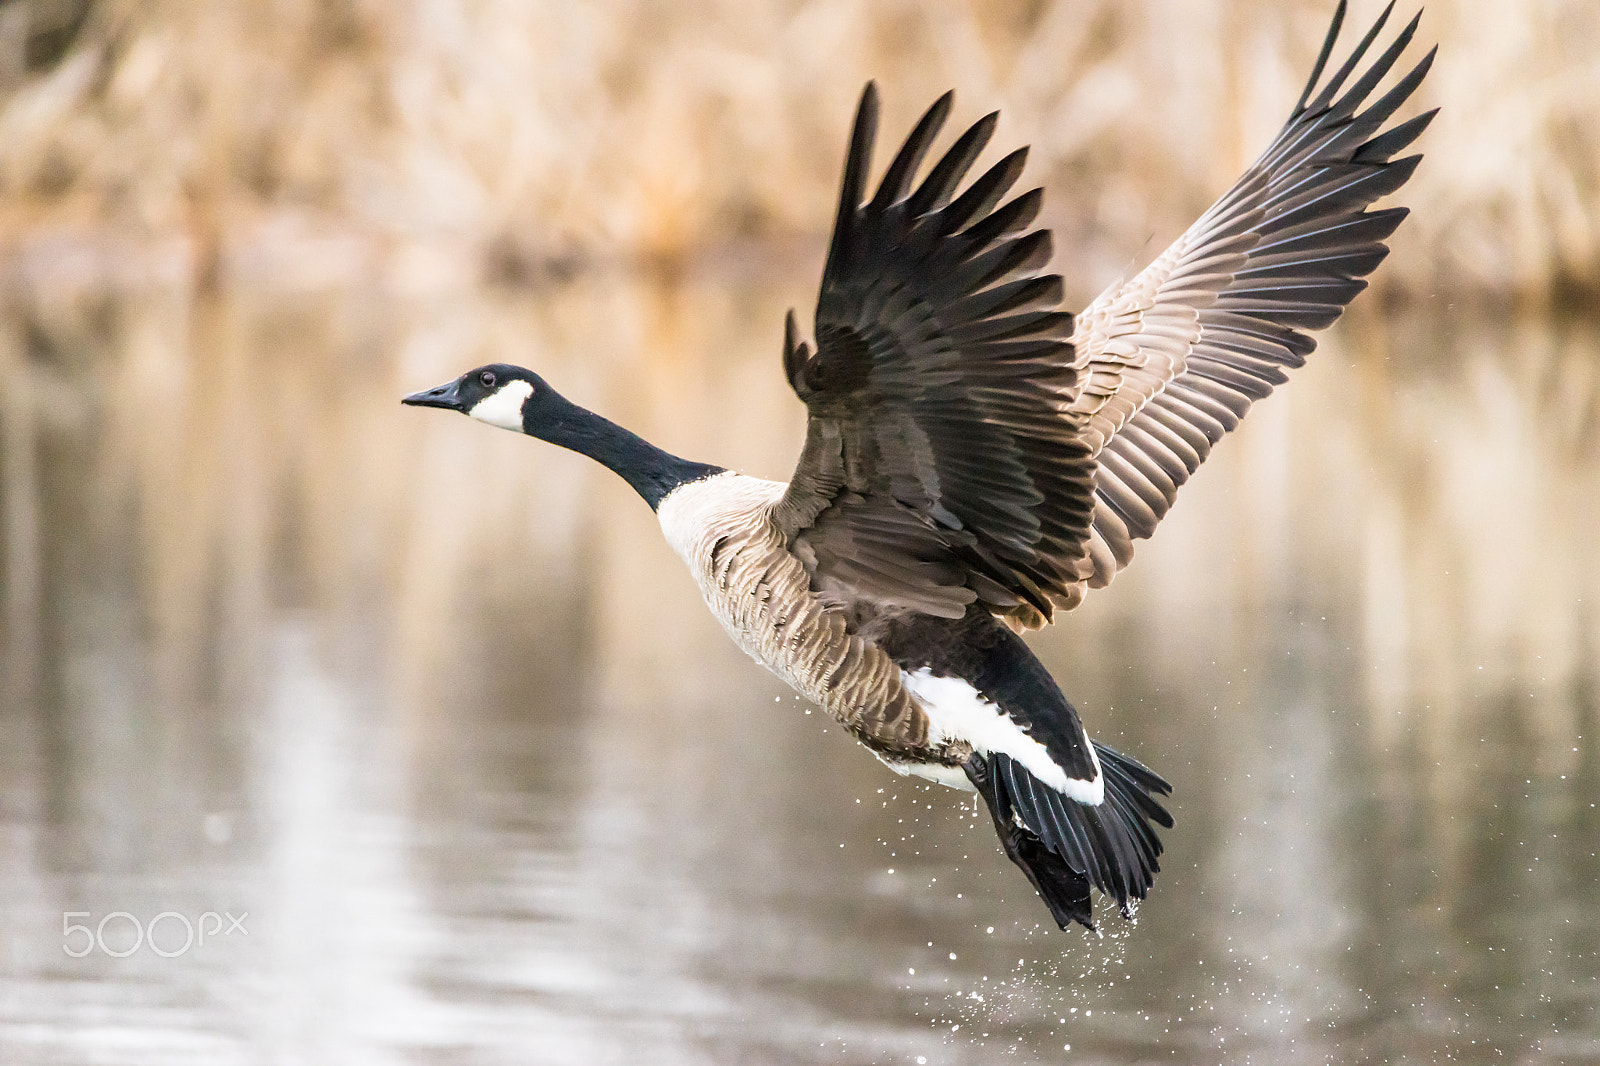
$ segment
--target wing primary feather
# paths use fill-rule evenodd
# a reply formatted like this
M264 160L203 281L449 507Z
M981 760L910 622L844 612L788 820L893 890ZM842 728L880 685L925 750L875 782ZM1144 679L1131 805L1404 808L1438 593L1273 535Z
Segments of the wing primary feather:
M824 272L825 277L836 265L842 265L853 228L853 221L864 196L873 143L875 139L879 108L878 92L875 82L869 81L864 89L855 118L843 176L841 182L841 192L833 235Z
M1328 32L1323 43L1318 57L1300 98L1296 104L1294 113L1298 114L1306 110L1306 104L1322 74L1330 57L1343 23L1346 12L1346 0L1339 0Z
M1017 315L987 318L952 327L947 332L957 344L988 347L992 344L1031 337L1037 340L1037 335L1057 329L1064 324L1070 327L1070 316L1063 311L1027 311Z
M1258 277L1284 279L1299 276L1309 277L1319 273L1348 278L1360 277L1370 273L1388 255L1388 249L1381 246L1377 248L1362 248L1340 247L1323 250L1306 249L1281 254L1252 257L1252 267L1238 272L1236 278L1242 280ZM1275 338L1269 336L1264 338L1279 343ZM1321 266L1320 271L1306 269Z
M1355 69L1387 21L1394 7L1394 0L1390 2L1346 61L1309 106L1309 111L1320 112L1327 109L1338 93L1344 82Z
M1322 218L1291 226L1274 225L1272 234L1255 248L1255 254L1277 254L1295 247L1318 247L1335 239L1342 243L1378 243L1390 236L1410 211L1402 207L1368 212L1327 224Z
M1422 60L1382 97L1371 105L1354 120L1352 130L1359 130L1358 136L1365 137L1377 130L1413 93L1431 68L1438 49L1436 45L1424 56ZM1353 162L1364 162L1368 145L1364 143L1351 157ZM1401 144L1392 149L1390 155L1405 145ZM1383 163L1386 159L1380 158L1371 162Z
M1415 117L1365 143L1352 157L1355 162L1363 164L1384 164L1397 152L1407 148L1425 130L1438 113L1438 109L1434 108ZM1436 49L1429 52L1428 61L1432 59Z
M1368 69L1332 109L1331 116L1347 117L1355 113L1361 104L1392 67L1400 55L1413 38L1420 21L1420 11L1396 37L1387 50ZM1397 107L1405 98L1406 92L1393 106ZM1394 108L1377 119L1381 122Z
M1395 191L1409 179L1422 158L1420 154L1393 161L1380 168L1372 168L1352 180L1329 189L1317 191L1315 195L1284 210L1274 220L1274 224L1293 224L1289 221L1299 216L1311 214L1313 210L1333 197L1345 196L1353 200L1359 197L1361 206ZM1324 211L1333 209L1333 205L1326 205Z
M792 385L798 387L801 373L809 356L809 347L801 341L795 312L792 307L787 313L785 318L784 359L785 375Z
M954 94L953 89L940 96L923 115L891 163L883 178L871 205L873 210L882 211L905 197L915 173L947 118L951 108Z
M981 248L1001 237L1030 225L1036 217L1042 205L1042 189L1036 188L1015 198L966 230L963 235L977 247ZM1049 230L1040 230L1035 233L1049 238Z
M992 209L1020 177L1027 157L1028 148L1019 148L1003 158L978 178L952 203L940 213L942 232L948 234L960 229L976 218L982 218Z
M1005 313L1039 303L1054 309L1063 299L1063 282L1059 275L1053 274L1021 279L995 286L953 302L946 313L950 321L974 320Z
M1052 251L1051 233L1046 230L1036 230L991 248L953 269L930 290L935 299L946 300L961 294L981 289L1015 271L1037 267L1048 261Z
M1410 146L1434 120L1434 115L1438 115L1438 106L1414 118L1410 118L1386 133L1382 133L1364 144L1355 153L1355 163L1387 163L1396 152ZM1370 213L1364 218L1372 218Z
M944 206L992 136L998 120L998 112L991 112L965 131L939 161L908 200L908 209L911 217L915 218Z

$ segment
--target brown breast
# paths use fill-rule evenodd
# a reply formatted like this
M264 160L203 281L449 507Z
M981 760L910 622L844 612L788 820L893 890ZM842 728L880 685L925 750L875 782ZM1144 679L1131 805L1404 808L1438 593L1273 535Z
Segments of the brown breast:
M871 749L901 759L945 761L958 754L930 750L928 716L902 685L900 668L882 649L850 632L844 612L829 607L811 591L809 573L789 551L771 518L771 509L786 487L779 483L727 473L677 488L657 509L667 540L687 563L712 612L739 646L810 700L814 700Z

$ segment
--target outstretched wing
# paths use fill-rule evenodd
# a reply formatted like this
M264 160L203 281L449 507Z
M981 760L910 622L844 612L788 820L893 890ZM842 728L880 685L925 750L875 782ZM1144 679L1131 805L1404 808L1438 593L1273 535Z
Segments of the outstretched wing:
M1029 229L1042 201L1037 189L995 207L1019 177L1027 150L1010 153L956 196L958 187L992 134L997 115L990 114L966 131L912 191L914 176L951 108L948 93L924 115L888 168L872 200L863 203L878 112L876 88L868 84L857 114L816 315L816 352L800 342L791 311L785 346L785 372L809 411L807 439L798 468L773 516L820 593L842 604L868 602L955 619L974 601L1025 624L1042 625L1083 579L1092 500L1092 459L1070 405L1079 392L1069 344L1071 317L1059 310L1061 279L1038 271L1051 255L1049 232Z
M1083 384L1071 411L1084 421L1085 442L1098 459L1088 585L1102 587L1131 559L1134 540L1148 537L1212 446L1316 347L1308 332L1331 325L1388 252L1383 242L1407 214L1406 209L1366 210L1375 200L1398 189L1411 175L1421 156L1393 159L1430 123L1431 111L1384 130L1383 125L1414 92L1432 63L1434 49L1384 96L1360 110L1413 37L1417 19L1339 95L1390 15L1391 3L1336 75L1312 98L1340 29L1346 5L1341 1L1311 77L1283 132L1239 181L1160 257L1131 281L1107 291L1078 317L1072 340Z

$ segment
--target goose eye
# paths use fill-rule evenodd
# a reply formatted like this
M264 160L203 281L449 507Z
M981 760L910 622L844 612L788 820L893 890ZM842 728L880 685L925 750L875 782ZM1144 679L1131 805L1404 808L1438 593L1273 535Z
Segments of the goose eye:
M480 381L483 386L487 388L492 388L496 383L496 375L491 371L483 371L480 375Z

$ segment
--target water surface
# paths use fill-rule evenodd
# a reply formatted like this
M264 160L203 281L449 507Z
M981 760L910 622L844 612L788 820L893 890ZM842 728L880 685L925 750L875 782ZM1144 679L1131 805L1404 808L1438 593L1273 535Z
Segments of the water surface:
M713 274L674 278L597 275L541 291L403 298L351 293L23 290L0 318L5 690L0 743L0 1061L8 1063L813 1063L1600 1062L1600 626L1600 329L1592 323L1475 320L1453 306L1347 319L1288 388L1219 449L1127 573L1033 643L1097 734L1160 770L1176 787L1164 872L1132 926L1105 911L1102 936L1057 930L968 797L894 777L726 641L636 497L586 460L440 413L400 408L398 396L496 358L533 364L560 388L675 451L769 477L788 477L804 418L778 371L781 312L807 285ZM242 917L242 930L177 950L205 913ZM89 954L62 923L101 923ZM132 931L169 912L136 950Z

